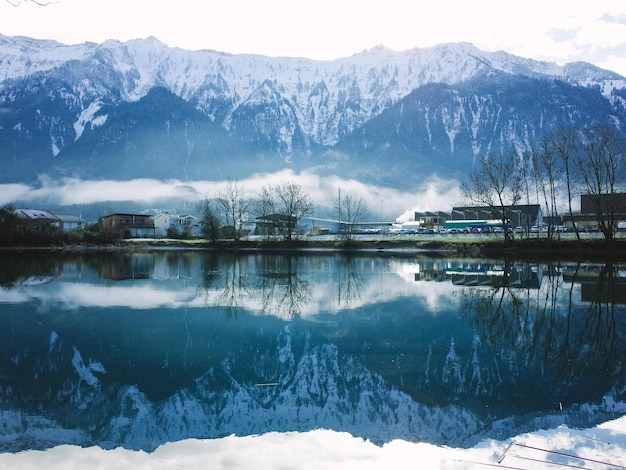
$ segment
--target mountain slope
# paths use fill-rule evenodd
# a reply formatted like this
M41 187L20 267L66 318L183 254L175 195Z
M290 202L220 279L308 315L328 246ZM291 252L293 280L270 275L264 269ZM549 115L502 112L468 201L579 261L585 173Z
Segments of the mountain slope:
M531 148L551 128L588 122L626 122L626 114L622 108L612 106L598 89L578 86L559 80L532 78L501 73L494 73L455 85L434 83L422 86L368 122L334 147L345 155L359 155L359 166L355 177L366 177L368 172L373 176L382 161L388 174L396 173L398 179L407 174L428 174L446 168L445 175L460 177L470 171L478 159L492 153L522 152Z
M626 83L623 77L582 62L563 66L520 58L502 52L486 53L464 42L398 52L380 48L332 61L227 54L214 51L188 51L168 47L153 38L125 42L111 41L68 46L53 42L0 35L0 160L7 169L0 181L32 181L40 174L117 178L152 177L182 179L243 176L260 171L272 171L286 165L296 169L310 168L394 184L407 167L418 174L448 171L451 166L465 173L478 155L510 148L527 149L556 123L584 125L592 120L609 121L623 131ZM173 95L155 107L151 90Z
M107 120L98 127L86 129L82 138L57 156L54 163L60 173L71 171L68 175L89 178L99 174L125 179L141 176L150 178L205 179L234 177L238 172L255 170L254 161L247 165L245 161L235 160L234 156L248 154L244 146L230 138L224 130L205 115L180 98L173 95L165 88L158 87L151 90L137 102L123 103L110 109L102 108L93 117L101 116Z

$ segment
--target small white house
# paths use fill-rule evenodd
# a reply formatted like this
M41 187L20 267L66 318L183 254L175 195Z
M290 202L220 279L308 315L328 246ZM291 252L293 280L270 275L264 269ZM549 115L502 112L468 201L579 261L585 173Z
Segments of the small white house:
M60 221L60 227L65 230L76 230L85 228L86 222L79 214L78 216L72 215L62 215L56 214Z
M196 217L189 215L172 214L168 213L163 213L152 217L155 228L155 237L168 237L168 230L175 230L178 235L186 234L192 236L198 235L201 233L199 221Z

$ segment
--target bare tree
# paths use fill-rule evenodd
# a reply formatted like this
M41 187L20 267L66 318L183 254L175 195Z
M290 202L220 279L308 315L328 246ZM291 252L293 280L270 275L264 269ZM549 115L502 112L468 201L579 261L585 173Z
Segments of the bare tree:
M57 3L61 0L50 1L36 0L5 0L14 7L18 7L20 4L25 3L30 3L41 6L46 6L52 4Z
M358 198L349 194L342 196L340 189L335 204L335 208L340 227L340 234L341 238L347 241L352 240L354 232L354 227L357 223L361 222L367 217L368 213L367 205L362 198Z
M202 217L200 224L202 233L204 237L214 242L219 238L221 227L220 219L218 213L211 200L210 201L207 197L198 203L198 210Z
M603 124L598 124L583 130L581 138L581 154L577 160L577 164L582 181L586 189L595 211L599 228L606 240L612 240L617 230L618 218L618 213L624 210L620 205L620 199L616 194L626 186L626 159L624 152L626 145L623 138L618 135L614 128Z
M543 197L547 213L551 220L557 220L559 213L557 199L558 193L557 189L561 176L559 162L552 146L544 139L540 150L534 154L533 159L535 176L538 192L540 191ZM554 232L551 226L551 222L548 225L548 238L550 239Z
M263 311L287 318L293 318L301 314L304 305L309 304L312 294L312 289L308 282L298 275L298 256L282 255L264 257L262 261L262 268L259 273L260 283L257 292Z
M273 186L268 186L263 189L262 201L265 198L264 207L271 208L281 217L284 219L284 223L277 224L276 228L281 232L285 240L291 240L298 222L303 218L312 215L314 210L314 206L310 199L301 186L293 182L287 182Z
M462 189L466 197L475 203L487 206L494 210L499 215L504 231L505 243L508 243L509 237L508 222L510 218L510 209L522 199L523 178L519 170L520 160L514 151L507 154L493 154L481 160L478 168L469 174L467 181L463 183Z
M560 160L562 167L564 178L559 177L559 179L563 179L566 185L568 202L569 215L573 225L577 238L580 239L578 228L574 221L572 203L573 196L572 191L572 187L575 179L573 174L573 162L577 157L579 149L579 131L575 126L569 127L561 127L557 128L548 134L544 139L543 145L545 152L549 152L551 160L554 155ZM552 160L553 174L557 171L553 161Z
M235 180L229 180L225 189L219 192L216 199L218 205L223 213L226 226L232 226L232 236L236 241L240 239L242 231L243 221L251 205L251 201L246 196L244 191Z
M256 212L263 220L264 225L260 234L264 234L268 240L273 233L272 228L268 226L268 216L270 216L276 212L275 205L276 203L273 195L271 186L264 186L258 199L256 202ZM257 229L261 228L257 222Z
M536 154L536 150L528 150L523 152L522 157L522 162L520 166L520 173L522 180L522 184L525 201L525 204L529 206L531 202L531 190L538 191L537 175L535 162ZM523 227L525 235L528 236L531 223L530 214L527 210ZM521 218L517 220L521 223Z

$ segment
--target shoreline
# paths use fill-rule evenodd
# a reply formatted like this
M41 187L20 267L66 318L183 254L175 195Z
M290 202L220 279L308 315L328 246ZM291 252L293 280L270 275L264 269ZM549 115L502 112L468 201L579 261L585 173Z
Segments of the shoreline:
M562 240L532 239L516 240L506 245L503 240L489 240L439 239L429 240L409 239L405 240L389 239L373 239L345 242L334 240L309 240L277 241L245 240L240 241L204 242L166 239L134 240L126 243L138 250L156 251L163 250L189 250L243 252L249 251L273 253L277 252L304 253L322 252L335 253L363 253L447 256L455 256L469 258L512 257L524 258L583 259L606 259L626 261L626 239L621 238L608 242L602 239L588 240Z
M613 261L626 261L626 239L619 238L607 243L604 239L563 240L533 239L515 240L506 245L503 240L432 239L428 240L412 239L399 240L382 238L377 239L353 240L349 242L334 240L308 240L304 239L288 241L246 240L235 241L227 240L212 242L203 240L153 239L127 239L115 244L96 245L84 244L57 246L20 246L0 247L4 251L32 252L39 251L74 253L172 251L241 252L296 253L353 253L446 256L470 258L510 257L528 259L609 259Z

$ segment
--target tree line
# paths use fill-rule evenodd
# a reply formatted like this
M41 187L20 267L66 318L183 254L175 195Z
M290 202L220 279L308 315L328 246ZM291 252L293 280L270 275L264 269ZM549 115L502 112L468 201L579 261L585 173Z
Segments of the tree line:
M256 216L257 231L269 239L278 236L289 242L298 236L300 228L299 224L302 219L313 215L315 207L310 197L298 183L288 182L264 186L258 195L250 195L239 182L232 180L227 182L225 188L211 197L206 197L198 203L202 236L206 239L214 242L221 238L238 241L248 232L243 229L251 216ZM83 244L115 244L130 236L121 229L107 229L103 227L102 218L82 229L66 230L53 223L34 223L18 216L15 208L9 204L0 208L0 246L59 246ZM363 199L347 194L336 198L334 212L338 222L340 238L350 240L355 232L354 227L366 217L368 213L366 204ZM171 234L179 235L175 229Z
M33 223L18 216L15 209L11 204L0 207L0 246L62 246L83 244L106 245L119 243L125 237L122 231L103 230L100 219L82 229L66 230L53 223Z
M542 139L538 147L525 151L514 151L504 154L491 154L482 158L463 184L462 190L466 198L475 204L491 207L501 220L505 231L505 241L509 241L508 220L512 218L512 206L520 204L539 204L549 221L562 219L570 221L579 240L581 228L576 223L573 201L585 194L593 207L592 213L605 240L614 240L620 219L626 212L626 207L620 195L626 190L626 140L614 127L604 124L595 124L587 127L568 126L555 128ZM553 237L553 230L548 226L548 237Z
M465 197L474 204L490 207L502 222L506 243L510 237L508 226L514 206L521 204L540 204L549 221L564 218L570 221L577 237L580 238L580 227L576 224L573 201L584 193L591 203L598 228L606 240L613 240L618 224L626 211L621 195L626 187L625 139L614 127L597 124L583 128L571 126L555 128L543 138L537 148L500 154L490 154L479 161L462 186ZM229 239L238 241L247 233L243 228L251 215L256 215L258 233L270 237L279 236L288 242L297 237L301 219L313 216L315 207L310 197L299 184L290 181L262 187L259 193L251 196L239 182L230 179L224 188L211 197L206 197L198 203L202 236L208 240ZM115 243L124 236L103 231L100 223L89 225L85 230L68 232L54 226L30 226L16 216L11 206L0 207L0 245L39 245L85 243ZM349 242L356 232L355 227L368 216L368 207L363 199L339 191L333 206L340 238ZM548 237L554 236L549 228Z
M315 207L310 197L299 184L290 181L272 185L265 185L256 196L250 196L237 181L231 180L212 198L207 197L199 202L198 209L201 219L201 232L206 239L213 241L223 238L239 241L245 233L243 227L251 214L256 214L256 229L259 235L264 235L268 238L279 235L286 241L292 241L298 234L299 222L304 218L313 216ZM368 214L367 205L363 199L349 194L342 197L340 190L335 203L334 212L338 222L340 237L345 240L351 240L355 232L355 225L364 220Z

